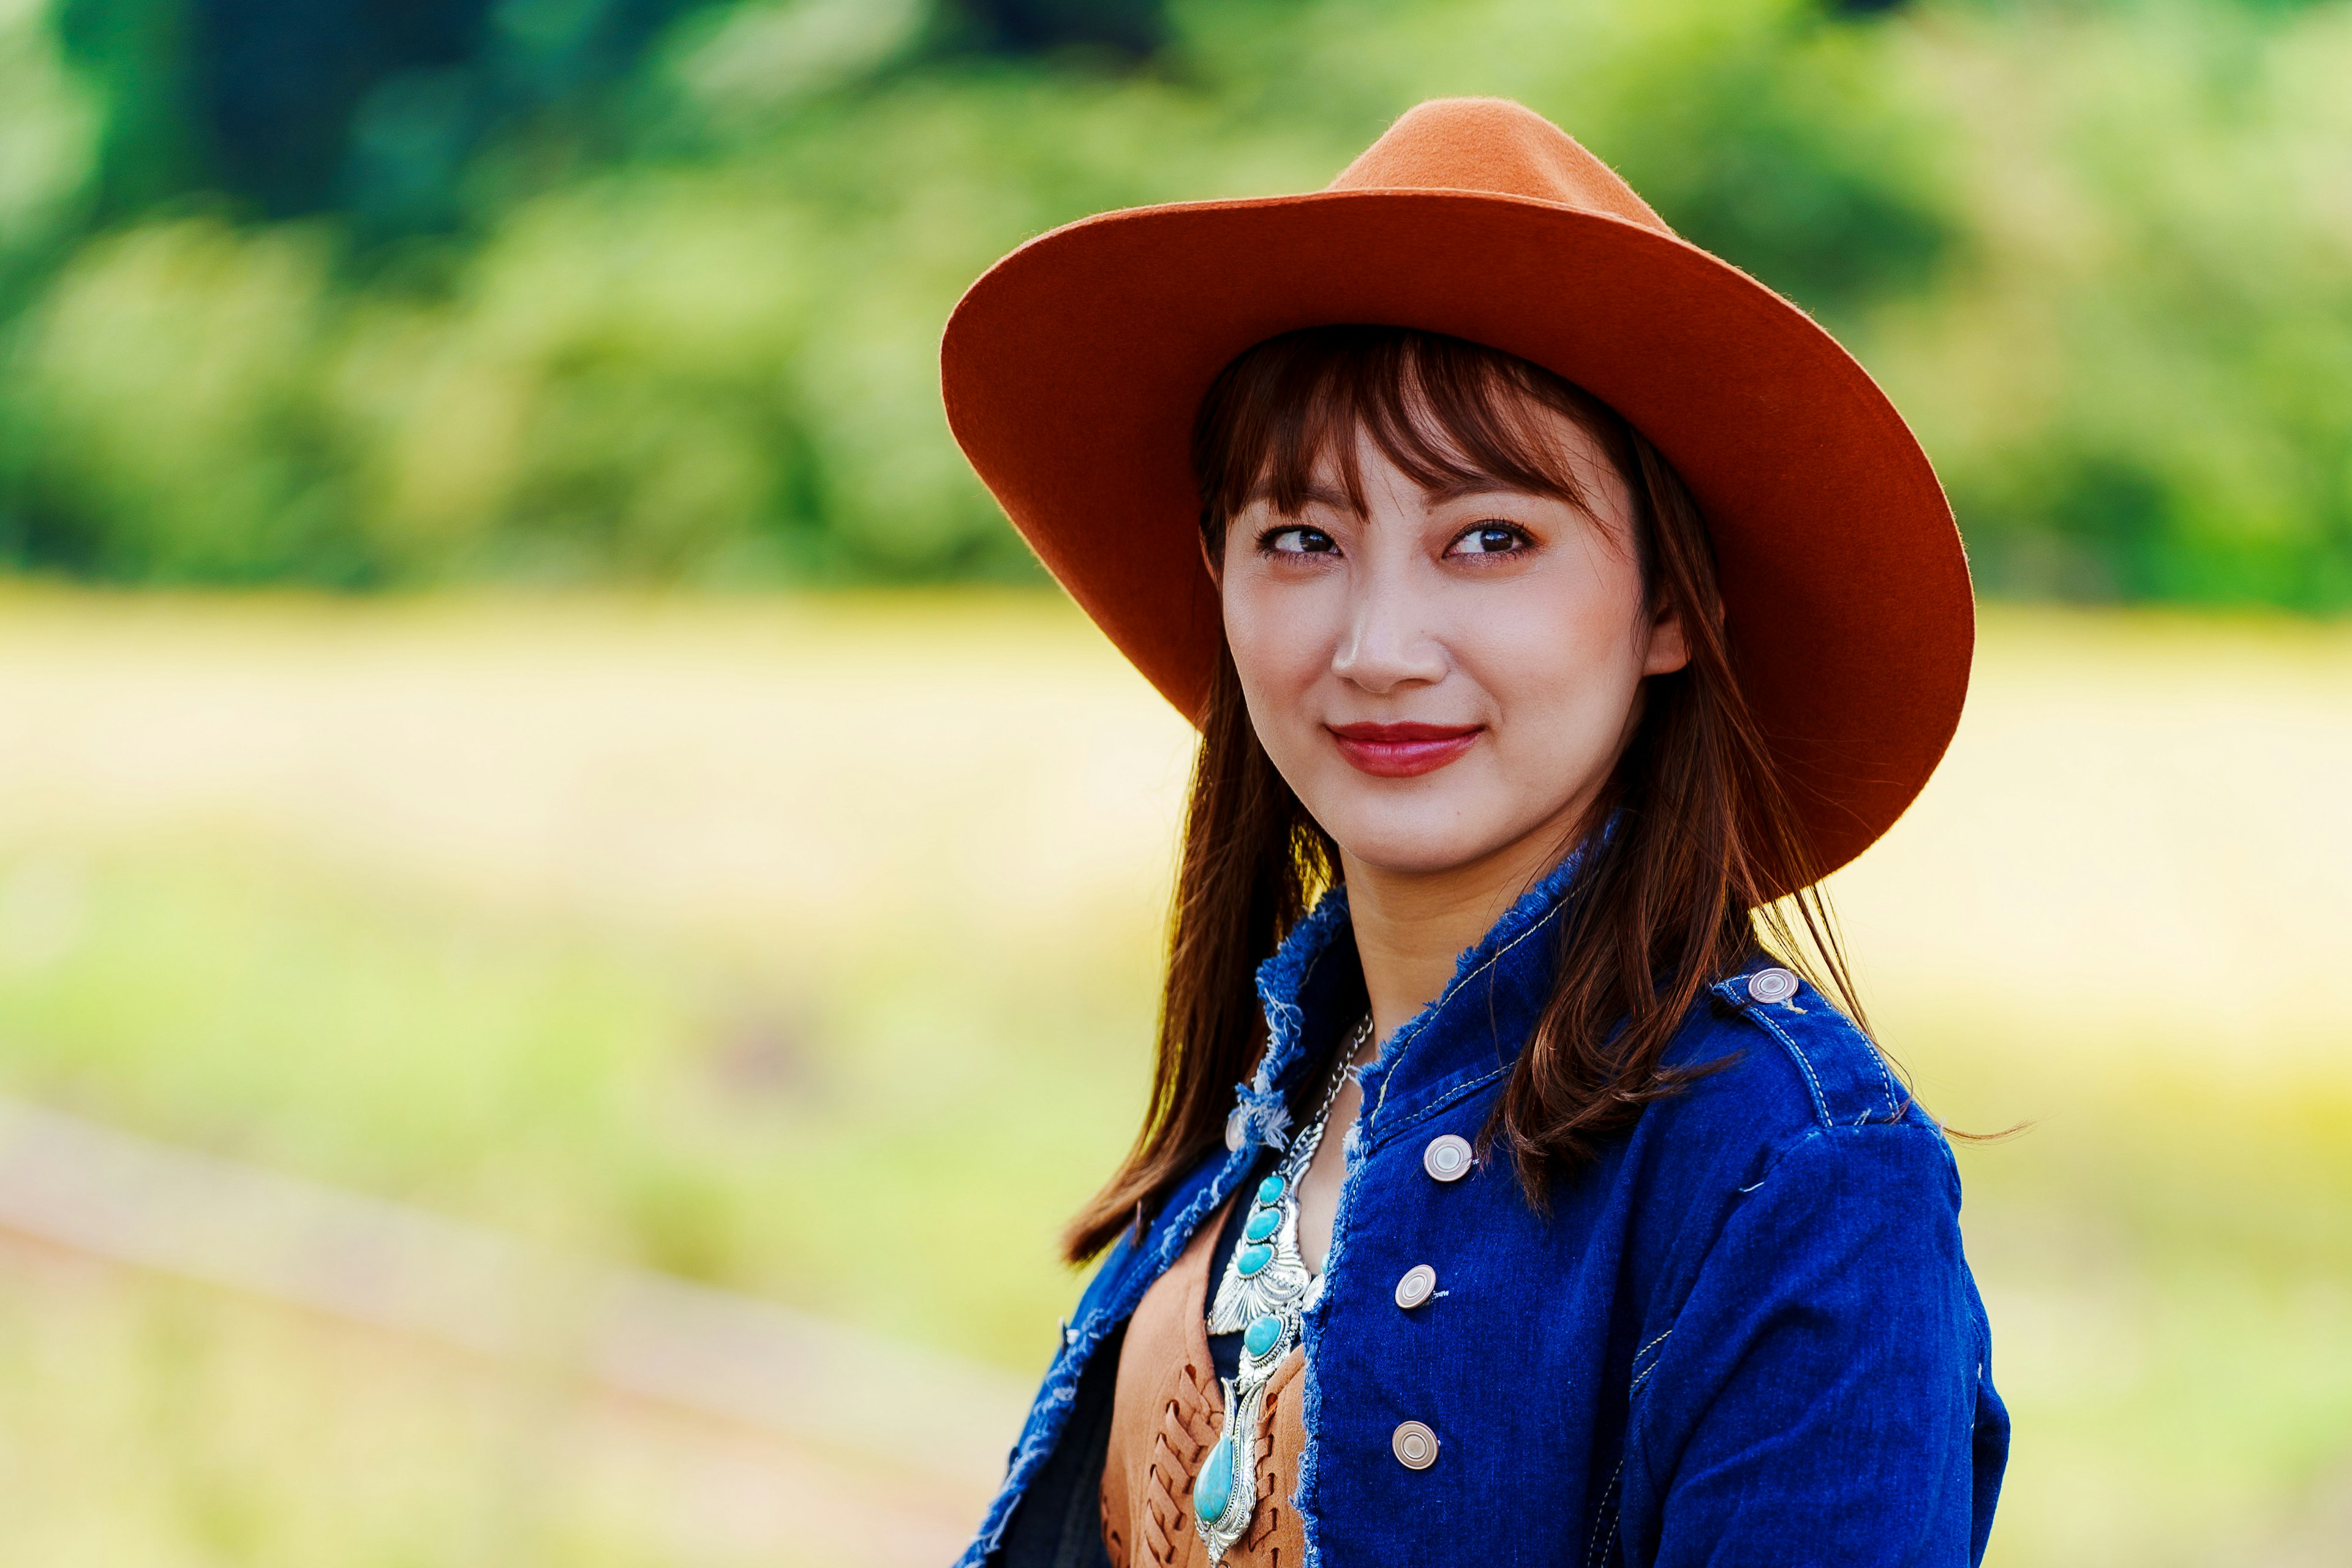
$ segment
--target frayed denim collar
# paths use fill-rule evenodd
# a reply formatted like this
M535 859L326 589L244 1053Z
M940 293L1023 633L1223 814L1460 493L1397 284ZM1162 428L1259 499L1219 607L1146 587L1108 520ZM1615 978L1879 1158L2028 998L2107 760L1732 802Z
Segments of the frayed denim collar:
M1252 1079L1236 1086L1238 1099L1229 1143L1286 1149L1291 1126L1286 1095L1295 1071L1307 1051L1304 990L1318 963L1349 930L1346 888L1335 885L1319 899L1312 911L1294 928L1276 952L1262 962L1256 972L1255 987L1268 1031L1268 1042Z
M1549 936L1589 857L1581 843L1513 904L1478 942L1459 955L1454 976L1440 995L1382 1043L1379 1055L1361 1073L1367 1105L1377 1112L1427 1099L1417 1089L1444 1089L1466 1068L1507 1067L1516 1058L1543 997L1549 995L1554 944ZM1305 995L1318 963L1351 931L1345 887L1333 887L1256 972L1256 988L1268 1028L1268 1046L1251 1080L1236 1086L1235 1142L1284 1148L1290 1130L1287 1099L1311 1035ZM1604 841L1618 826L1613 816L1601 831ZM1465 1002L1484 1000L1474 1021ZM1487 1027L1451 1027L1454 1017ZM1432 1032L1441 1016L1450 1027Z

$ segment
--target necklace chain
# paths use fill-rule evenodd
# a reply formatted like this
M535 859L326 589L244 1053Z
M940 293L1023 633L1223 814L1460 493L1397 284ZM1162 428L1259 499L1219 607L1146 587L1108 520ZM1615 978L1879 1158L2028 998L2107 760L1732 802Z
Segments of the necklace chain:
M1331 1111L1354 1067L1355 1059L1369 1038L1373 1022L1368 1014L1352 1034L1340 1053L1316 1113L1281 1162L1281 1168L1296 1182L1305 1176L1324 1135Z

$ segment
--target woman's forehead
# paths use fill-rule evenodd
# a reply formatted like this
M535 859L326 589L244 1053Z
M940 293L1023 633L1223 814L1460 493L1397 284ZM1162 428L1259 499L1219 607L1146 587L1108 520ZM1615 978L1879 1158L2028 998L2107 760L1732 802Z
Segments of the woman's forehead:
M1435 506L1477 496L1528 495L1569 502L1583 510L1593 500L1628 489L1604 445L1576 420L1525 399L1527 405L1514 429L1459 431L1426 409L1409 426L1388 425L1372 416L1323 424L1289 453L1269 452L1243 503L1292 514L1317 507L1362 516L1370 504L1366 479L1383 468L1393 470L1420 491L1425 505Z

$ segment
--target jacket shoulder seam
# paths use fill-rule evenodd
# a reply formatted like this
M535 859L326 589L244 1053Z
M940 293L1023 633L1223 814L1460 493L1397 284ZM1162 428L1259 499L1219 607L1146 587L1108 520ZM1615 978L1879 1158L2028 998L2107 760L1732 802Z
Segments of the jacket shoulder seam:
M1902 1125L1912 1102L1907 1095L1898 1096L1885 1058L1872 1040L1841 1013L1831 1014L1848 1038L1826 1044L1858 1048L1865 1053L1878 1081L1874 1092L1855 1084L1826 1085L1821 1069L1796 1032L1771 1015L1769 1008L1737 994L1729 982L1716 988L1728 1009L1771 1037L1800 1072L1820 1127ZM1808 987L1803 994L1818 1000L1818 994ZM1872 1102L1883 1099L1884 1109Z

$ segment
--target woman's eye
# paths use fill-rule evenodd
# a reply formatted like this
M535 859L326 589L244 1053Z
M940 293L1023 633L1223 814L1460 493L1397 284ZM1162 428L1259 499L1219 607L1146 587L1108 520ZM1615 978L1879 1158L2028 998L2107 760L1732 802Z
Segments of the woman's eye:
M1454 549L1456 552L1470 554L1486 554L1506 553L1526 547L1529 542L1524 531L1514 526L1499 523L1483 523L1466 531L1456 539Z
M1326 553L1336 550L1336 542L1327 533L1310 527L1295 526L1270 531L1261 539L1261 547L1274 553L1291 554Z

